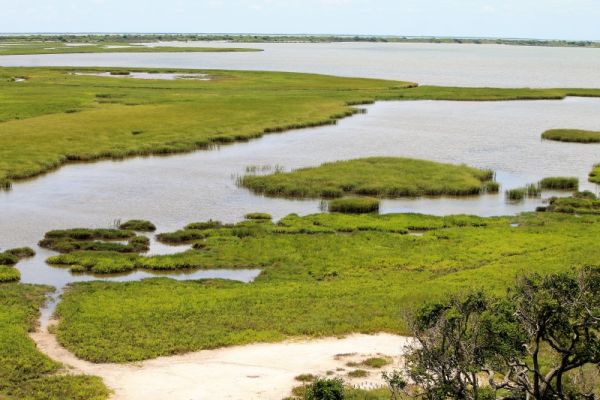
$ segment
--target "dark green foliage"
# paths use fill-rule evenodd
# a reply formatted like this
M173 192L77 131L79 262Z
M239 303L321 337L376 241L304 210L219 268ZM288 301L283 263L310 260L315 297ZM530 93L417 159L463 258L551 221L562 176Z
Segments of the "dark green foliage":
M21 259L22 258L26 258L35 256L35 251L29 247L24 247L20 248L15 248L7 250L3 253L13 255Z
M185 226L184 230L202 230L213 229L217 229L223 226L223 225L220 221L216 221L210 220L209 221L193 223L189 224Z
M307 387L306 394L306 400L344 400L345 398L344 392L345 392L343 381L340 379L332 379L320 378Z
M600 164L596 164L598 165L595 165L589 175L589 180L590 182L600 184Z
M587 143L600 143L600 131L579 130L573 129L554 129L546 131L542 135L543 139L566 142Z
M44 238L55 239L93 240L125 240L134 236L134 232L117 229L97 229L75 228L74 229L58 230L53 230L46 233Z
M405 158L383 157L373 157L360 159L327 163L315 168L304 168L288 173L279 172L269 175L247 175L240 179L240 184L258 193L270 196L289 197L335 198L350 194L392 198L413 196L435 195L472 195L482 193L493 178L493 172L461 165L455 165ZM493 184L488 186L492 191L498 188Z
M19 260L19 258L15 255L11 254L7 252L2 252L4 253L0 253L0 265L5 265L11 266L16 264Z
M129 220L119 225L120 229L131 231L146 232L153 232L156 230L156 226L152 222L144 220Z
M126 244L110 241L102 241L90 239L76 239L69 236L56 236L48 235L38 243L40 247L47 248L62 253L69 253L80 250L91 251L106 251L125 253L137 253L144 252L149 250L149 239L144 236L135 236L131 237L131 232L126 230L126 234L130 237ZM74 236L80 237L87 236L78 234ZM114 236L111 233L109 237Z
M557 190L578 190L579 186L579 179L575 177L548 177L550 178L545 178L540 181L540 185L542 189Z
M365 197L356 197L352 198L332 199L328 204L328 211L333 212L353 214L361 214L377 212L379 210L380 200L375 198Z

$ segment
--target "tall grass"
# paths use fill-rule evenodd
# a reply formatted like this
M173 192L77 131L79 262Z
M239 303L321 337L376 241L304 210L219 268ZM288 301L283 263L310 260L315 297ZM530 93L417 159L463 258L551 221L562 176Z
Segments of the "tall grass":
M596 164L593 168L589 175L589 180L590 182L600 184L600 164Z
M540 185L542 189L559 190L570 190L577 191L579 187L579 179L575 177L549 177L541 180Z

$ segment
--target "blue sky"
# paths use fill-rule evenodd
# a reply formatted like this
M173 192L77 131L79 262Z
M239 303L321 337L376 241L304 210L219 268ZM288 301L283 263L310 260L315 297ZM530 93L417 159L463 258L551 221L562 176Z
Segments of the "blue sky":
M600 40L600 0L499 0L495 1L473 0L201 0L0 0L0 31L5 32L245 32L268 33L318 33L408 35L519 37L581 39Z

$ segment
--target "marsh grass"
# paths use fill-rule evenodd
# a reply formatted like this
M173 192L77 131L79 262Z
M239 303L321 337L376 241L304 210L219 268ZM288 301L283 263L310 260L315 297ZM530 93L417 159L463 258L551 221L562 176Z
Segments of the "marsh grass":
M369 374L369 372L365 370L361 369L358 369L348 372L348 377L353 378L363 378L368 376Z
M319 214L303 217L291 215L276 223L243 221L235 226L204 230L206 249L167 256L144 257L134 254L76 252L59 256L67 258L70 264L94 268L140 268L152 270L242 268L259 268L264 272L251 284L222 281L176 282L165 278L126 283L94 282L71 285L58 307L60 321L57 331L59 341L78 356L96 362L125 362L224 346L277 341L296 336L323 337L358 332L366 333L385 332L404 334L408 332L401 312L423 302L445 298L448 294L476 287L494 294L504 293L517 274L568 271L579 266L596 265L600 257L600 216L566 214L547 212L518 215L519 229L511 227L515 217L484 218L471 216L440 217L410 214L377 215ZM234 233L239 229L256 230L255 234L239 237ZM423 232L421 237L406 235L412 231Z
M549 190L570 190L577 191L579 187L579 179L575 177L549 177L542 179L539 183L541 188Z
M137 253L144 252L149 250L149 239L144 236L136 236L133 231L121 229L96 229L74 228L76 229L59 230L55 230L47 232L44 238L37 243L41 247L56 251L62 253L68 253L81 250L92 251L108 251L124 253ZM148 227L145 223L139 227ZM128 241L125 244L118 241ZM121 224L117 220L117 225Z
M338 198L348 194L393 198L401 197L434 196L449 195L453 196L476 195L488 190L497 190L497 186L491 184L494 172L461 165L446 164L423 160L388 157L372 157L367 158L326 163L318 167L304 168L287 173L281 172L268 175L246 175L240 178L239 183L253 192L275 197L316 198Z
M331 212L354 214L361 214L379 212L380 200L376 198L366 197L352 197L350 198L344 198L331 200L328 204L328 211Z
M367 359L366 359L360 363L364 366L376 369L379 369L392 363L392 359L388 357L372 357Z
M192 229L184 229L173 232L165 233L161 233L156 236L157 240L164 243L169 244L184 244L193 242L199 240L204 239L205 235L202 230Z
M50 292L50 288L45 286L10 284L5 283L0 285L0 398L4 399L51 400L106 400L109 396L109 391L98 377L79 375L73 375L39 351L33 341L29 337L27 333L35 329L40 308L44 302L46 294ZM2 276L2 267L0 267L0 280Z
M156 226L152 222L144 220L130 220L119 224L119 229L130 231L145 232L153 232L156 230Z
M535 184L536 183L532 183L525 186L525 187L510 189L505 192L505 197L507 201L514 202L518 202L523 200L527 197L532 198L540 197L541 195L542 189L539 183Z
M579 130L575 129L554 129L546 131L542 134L542 138L548 140L559 141L564 142L587 143L600 143L600 131Z
M554 197L549 200L549 204L544 211L551 212L571 214L578 214L582 215L589 214L595 214L600 215L600 200L597 199L596 195L588 191L584 192L575 193L572 197Z
M253 212L255 213L249 213L245 215L245 219L250 220L271 220L272 218L271 214L265 213Z

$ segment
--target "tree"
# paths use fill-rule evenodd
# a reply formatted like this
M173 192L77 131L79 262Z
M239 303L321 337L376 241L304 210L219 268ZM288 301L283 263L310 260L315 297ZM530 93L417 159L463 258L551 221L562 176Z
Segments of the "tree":
M594 368L596 377L600 368L600 268L585 268L575 273L524 276L518 279L515 286L504 299L493 299L479 292L422 307L412 319L412 329L417 342L407 355L407 374L414 383L420 387L420 396L427 399L473 399L490 398L547 400L554 399L594 399L593 387L583 381L587 371Z

